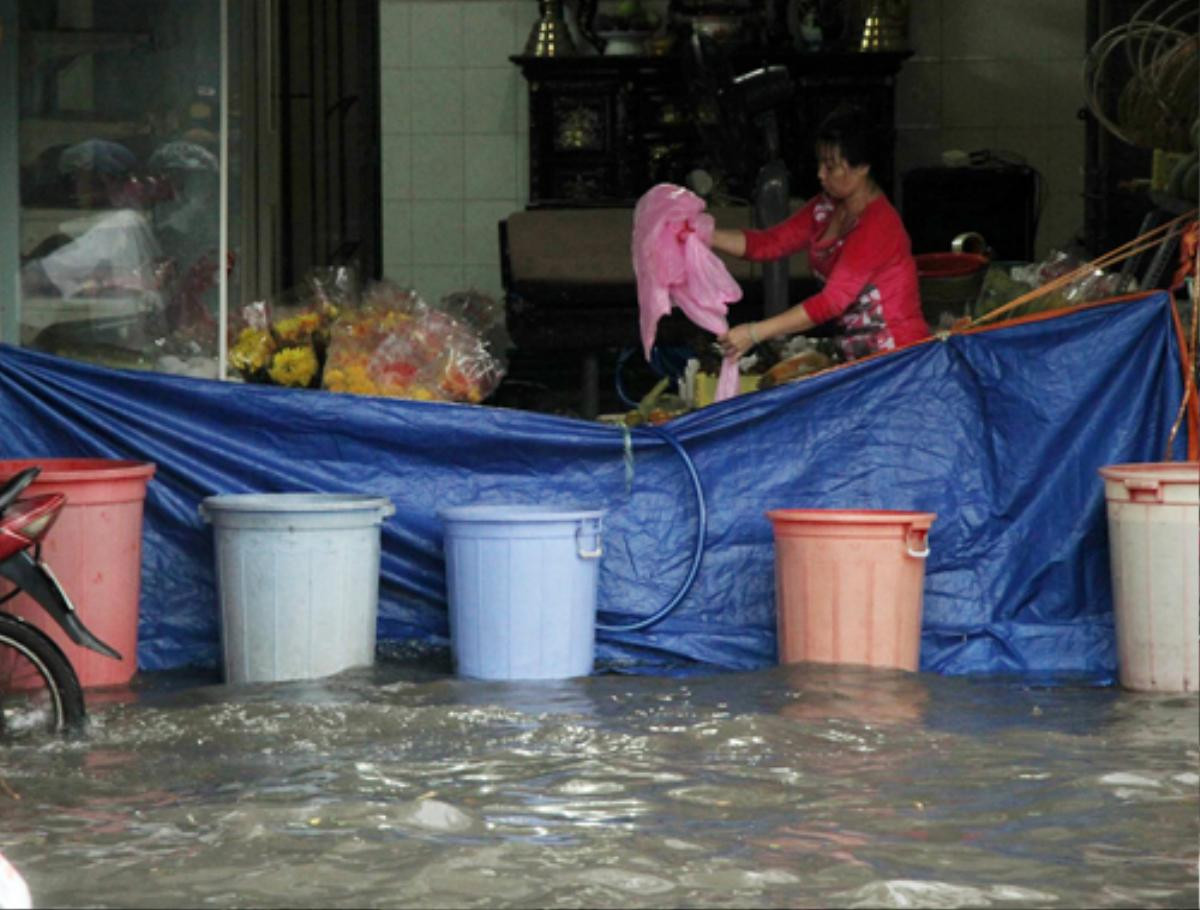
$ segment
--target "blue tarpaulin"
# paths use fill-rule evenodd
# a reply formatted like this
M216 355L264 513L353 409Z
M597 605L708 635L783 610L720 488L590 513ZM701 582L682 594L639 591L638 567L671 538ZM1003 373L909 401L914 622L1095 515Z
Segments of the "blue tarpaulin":
M683 415L665 427L691 457L703 488L709 524L695 581L674 611L648 630L598 633L597 659L648 673L695 665L749 670L776 662L772 527L763 513L772 508L896 509L935 512L927 561L921 669L948 674L1073 675L1111 682L1116 666L1103 487L1096 470L1106 464L1160 460L1183 390L1179 348L1166 293L1110 302L1039 320L937 339ZM516 503L606 510L598 603L603 623L620 626L651 615L674 596L691 567L697 523L695 491L679 453L652 432L508 409L351 396L102 368L11 347L0 347L0 455L7 457L96 457L150 461L158 466L146 500L138 659L142 669L218 665L220 645L211 530L197 511L206 495L241 492L325 491L387 495L397 508L382 531L379 639L439 646L449 643L440 508L475 503ZM1172 457L1182 459L1186 440L1178 438Z

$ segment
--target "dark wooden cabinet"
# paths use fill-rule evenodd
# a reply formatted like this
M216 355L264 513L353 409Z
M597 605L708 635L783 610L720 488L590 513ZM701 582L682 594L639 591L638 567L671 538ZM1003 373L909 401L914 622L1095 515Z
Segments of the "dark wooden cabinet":
M659 182L684 183L688 173L699 166L710 170L717 151L698 125L700 119L695 79L679 55L635 56L512 57L527 80L529 99L529 206L632 205L649 187ZM729 69L740 74L771 63L786 66L795 88L790 102L780 113L781 150L791 173L793 195L807 196L816 190L816 164L810 136L825 114L844 101L864 105L886 129L889 148L894 144L895 77L908 52L742 53L730 56ZM748 198L753 174L726 173L724 187L732 198ZM878 178L890 192L893 175L890 153ZM757 138L754 126L747 121L745 141L752 146Z
M644 190L656 182L675 176L679 166L675 159L695 141L687 116L685 84L678 69L667 66L662 58L634 56L583 56L562 58L513 57L529 83L529 201L531 205L577 205L590 203L631 204Z

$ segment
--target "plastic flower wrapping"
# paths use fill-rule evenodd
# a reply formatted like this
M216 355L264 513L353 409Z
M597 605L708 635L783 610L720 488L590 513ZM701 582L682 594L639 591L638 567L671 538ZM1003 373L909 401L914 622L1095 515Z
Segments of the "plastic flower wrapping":
M503 376L504 366L485 341L478 325L471 325L466 318L426 304L416 292L385 281L374 284L364 296L360 309L337 320L333 326L322 386L327 390L434 401L480 403L493 392ZM451 295L444 303L455 301L461 295Z
M1084 261L1064 251L1052 249L1047 258L1039 262L1009 264L991 263L975 306L975 316L981 316L1084 265ZM1131 292L1137 289L1136 276L1095 269L1052 291L1027 302L1009 313L1008 318L1072 306L1082 303Z
M230 343L229 363L244 380L302 388L323 388L329 391L435 401L479 403L492 394L505 373L502 353L508 346L501 307L488 296L471 291L447 295L436 308L427 304L416 292L387 281L373 283L361 294L352 269L315 271L302 288L273 303L258 301L244 308Z
M229 345L228 358L230 367L248 381L265 381L265 372L276 349L276 344L270 332L268 309L265 301L256 301L242 308L238 325L231 325L233 336Z

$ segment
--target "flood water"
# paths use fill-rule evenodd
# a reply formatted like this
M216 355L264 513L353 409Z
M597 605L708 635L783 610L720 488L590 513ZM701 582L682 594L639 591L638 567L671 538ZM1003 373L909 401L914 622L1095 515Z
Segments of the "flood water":
M874 669L805 665L685 678L606 675L549 683L468 682L411 661L383 660L375 667L315 682L232 687L156 675L127 690L91 698L91 725L84 738L0 751L0 851L25 875L37 906L74 907L1198 907L1197 856L1200 840L1200 715L1197 697L1151 695L1077 686L1039 687L1013 680L968 680Z

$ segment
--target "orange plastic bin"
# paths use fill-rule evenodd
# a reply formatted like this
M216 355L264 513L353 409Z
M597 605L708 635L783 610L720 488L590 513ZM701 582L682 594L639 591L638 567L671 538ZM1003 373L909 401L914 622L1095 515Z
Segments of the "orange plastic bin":
M928 531L936 517L934 513L879 510L832 510L782 509L766 512L774 529L779 662L784 664L802 661L859 664L917 671L919 660L925 565L928 549Z
M139 611L143 509L147 485L156 468L153 463L102 459L42 459L0 460L0 481L30 466L39 466L42 472L22 496L59 492L67 496L64 509L44 540L42 554L91 631L123 656L120 662L78 646L68 638L39 605L23 594L6 604L5 608L42 628L62 647L85 688L127 684L136 671L137 634ZM0 591L12 590L9 582L0 580Z

